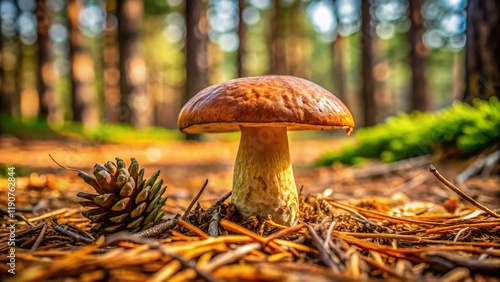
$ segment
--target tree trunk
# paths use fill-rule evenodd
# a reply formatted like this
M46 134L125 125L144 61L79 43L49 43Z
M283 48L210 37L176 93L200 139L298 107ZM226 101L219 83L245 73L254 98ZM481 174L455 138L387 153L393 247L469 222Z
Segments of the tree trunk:
M304 77L303 67L304 49L303 43L304 41L304 32L303 30L304 24L303 20L306 16L301 6L301 1L297 0L293 4L290 11L287 12L292 15L290 16L291 24L286 25L288 26L287 35L284 42L288 42L288 48L286 48L286 68L287 74L300 77Z
M269 48L270 46L270 50L271 66L270 64L269 74L275 74L282 75L287 73L286 66L286 50L284 32L284 26L282 25L283 17L283 12L280 6L280 0L274 0L272 6L271 28L270 41Z
M428 51L423 42L423 38L422 38L424 30L422 11L423 0L413 0L409 2L411 26L409 33L411 46L410 57L412 73L411 90L411 103L410 110L427 111L431 109L431 103L427 88L427 84L425 76L425 62Z
M49 38L48 31L51 17L47 14L49 9L46 6L46 0L38 0L36 14L38 22L37 21L38 64L38 68L37 72L38 76L38 90L40 105L39 112L39 116L46 119L50 123L62 122L64 119L62 108L56 96L55 83L56 77L52 57L51 46L51 42Z
M344 39L338 35L334 42L332 42L333 47L333 62L332 66L333 70L332 72L334 76L333 78L335 95L347 106L349 106L346 90L345 83L345 76L343 56L343 43Z
M361 1L361 18L362 16L361 25L362 28L361 33L362 40L361 49L361 73L362 79L361 96L363 105L362 106L364 117L364 126L371 126L376 124L376 111L375 88L375 83L373 75L374 56L373 47L375 36L372 35L371 28L371 24L370 5L369 1Z
M206 31L207 22L203 1L186 1L185 7L186 23L186 46L185 50L186 62L186 78L184 100L184 104L198 92L208 86L207 69L208 64L207 59L207 29ZM195 140L200 140L200 135L196 134L188 134L186 139Z
M500 97L500 2L496 0L486 0L482 1L468 1L467 14L466 68L466 90L464 94L463 100L469 102L476 98L486 99L492 96Z
M152 123L153 113L151 100L146 90L146 80L147 76L145 63L139 52L139 40L140 26L143 15L143 2L140 0L124 0L118 2L118 36L119 40L120 68L121 111L121 120L138 128L150 126Z
M117 35L117 28L112 26L108 26L104 32L104 51L103 55L104 71L104 104L105 114L104 118L107 123L116 123L120 121L120 80L119 57L119 47ZM113 18L116 16L117 9L117 0L112 1L106 1L106 9L108 17Z
M239 12L239 23L238 30L239 44L237 52L237 65L238 77L243 77L247 76L246 70L244 65L244 61L246 44L246 35L247 29L245 24L243 20L243 12L246 6L246 0L238 0Z
M10 103L6 92L5 91L5 84L6 78L5 80L4 59L4 37L1 31L0 33L0 116L5 116L9 115L10 110L8 106ZM0 18L0 28L2 25L1 16ZM0 134L1 132L1 125L0 127Z
M98 95L95 83L95 68L93 59L89 51L87 39L80 31L78 27L78 16L79 12L82 7L80 2L76 0L70 0L68 7L68 14L69 18L71 70L72 102L72 117L73 121L81 122L85 126L96 126L99 122L99 118Z
M5 37L0 31L1 42L2 40L1 49L1 73L2 77L1 84L0 107L0 114L8 117L17 118L21 117L20 102L20 93L19 89L18 76L21 66L21 43L19 39L14 36L10 37Z

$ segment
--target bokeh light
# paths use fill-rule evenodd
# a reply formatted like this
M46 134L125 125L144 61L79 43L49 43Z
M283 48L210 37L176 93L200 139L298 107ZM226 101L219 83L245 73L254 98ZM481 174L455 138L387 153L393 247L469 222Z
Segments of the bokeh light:
M60 23L54 23L50 26L49 31L49 36L51 40L57 43L61 43L66 41L68 38L68 31L66 26Z
M167 41L171 43L177 43L182 41L184 37L186 32L186 28L184 18L180 13L176 12L172 12L167 15L165 19L166 23L166 26L163 32L164 36L165 36Z
M89 37L93 37L97 36L101 34L105 27L106 21L106 13L102 7L95 5L87 5L80 11L78 19L80 27L82 33Z

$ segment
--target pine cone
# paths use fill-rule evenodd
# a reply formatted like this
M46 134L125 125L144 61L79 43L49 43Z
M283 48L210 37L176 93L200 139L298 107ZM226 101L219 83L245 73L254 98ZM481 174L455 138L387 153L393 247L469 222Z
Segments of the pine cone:
M111 233L124 230L134 232L144 230L154 225L164 214L162 208L167 199L167 197L161 198L167 187L162 187L163 180L156 182L160 172L158 169L149 179L144 179L144 168L139 169L139 163L132 157L130 165L127 170L124 160L116 157L116 164L111 161L106 162L104 165L96 164L92 171L93 176L81 171L77 175L93 187L98 194L79 192L77 196L86 200L78 202L85 207L92 207L88 210L81 213L83 216L89 219L95 224L90 231L96 232Z

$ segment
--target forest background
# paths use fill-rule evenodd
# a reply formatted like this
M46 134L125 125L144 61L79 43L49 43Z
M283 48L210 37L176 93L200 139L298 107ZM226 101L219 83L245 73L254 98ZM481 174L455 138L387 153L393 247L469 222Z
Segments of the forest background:
M477 1L455 0L274 0L210 0L200 1L164 0L70 0L1 0L0 5L1 19L0 64L1 118L3 131L25 126L45 126L55 131L69 127L94 128L104 125L117 124L140 128L157 127L176 129L178 112L185 102L206 86L237 77L273 74L286 74L306 78L330 90L350 107L358 126L374 125L399 112L428 111L450 106L453 101L500 96L500 26L499 22L500 4L493 0Z

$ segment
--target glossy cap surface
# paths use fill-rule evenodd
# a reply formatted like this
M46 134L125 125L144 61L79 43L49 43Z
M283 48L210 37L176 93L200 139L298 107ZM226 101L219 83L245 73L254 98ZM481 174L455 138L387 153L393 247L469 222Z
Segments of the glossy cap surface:
M272 126L286 127L290 130L324 130L342 128L350 132L354 126L354 120L348 108L333 94L316 84L307 80L291 76L273 76L250 77L234 79L205 88L184 105L179 116L178 123L179 129L186 133L220 132L239 131L240 125L249 127Z

